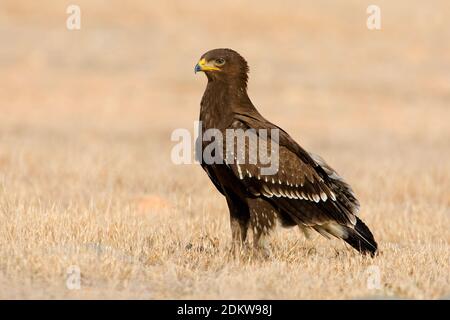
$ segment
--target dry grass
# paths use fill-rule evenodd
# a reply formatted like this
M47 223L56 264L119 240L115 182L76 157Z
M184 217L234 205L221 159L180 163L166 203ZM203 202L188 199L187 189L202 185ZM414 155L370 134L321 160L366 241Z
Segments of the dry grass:
M384 296L415 298L437 298L450 295L450 125L450 63L448 1L379 1L383 16L383 30L376 32L365 29L366 3L354 0L340 4L329 1L239 4L236 0L205 6L203 1L151 4L147 1L129 1L125 7L118 1L76 1L82 6L82 31L70 32L65 29L65 1L3 1L0 5L0 35L5 44L0 47L0 285L0 298L349 298ZM170 162L171 130L181 127L191 128L198 114L198 105L205 83L203 76L194 77L192 67L203 51L220 46L234 47L247 57L252 67L250 93L263 114L286 129L309 150L319 153L352 183L362 203L361 216L373 230L382 251L374 260L360 257L342 243L318 238L306 242L297 230L280 230L271 238L275 256L266 261L255 259L229 260L226 255L230 237L226 205L198 166L175 166ZM81 290L66 289L67 267L78 265L82 274ZM373 290L367 288L368 268L374 265L381 271L381 289Z

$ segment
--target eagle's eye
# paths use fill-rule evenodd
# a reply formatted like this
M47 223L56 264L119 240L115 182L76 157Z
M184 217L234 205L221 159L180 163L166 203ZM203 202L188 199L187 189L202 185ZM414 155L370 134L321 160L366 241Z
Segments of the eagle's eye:
M223 58L219 58L214 61L214 62L216 66L223 66L225 64L225 60Z

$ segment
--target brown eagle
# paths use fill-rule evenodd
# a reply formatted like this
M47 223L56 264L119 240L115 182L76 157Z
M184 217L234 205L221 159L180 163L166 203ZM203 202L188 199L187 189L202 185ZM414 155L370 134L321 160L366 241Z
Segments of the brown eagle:
M215 186L226 198L230 214L233 250L240 249L246 240L248 229L252 228L254 247L265 254L271 253L265 238L278 223L285 227L298 226L308 235L311 229L328 238L332 236L342 239L360 252L374 256L377 250L377 244L370 230L357 216L360 205L352 189L335 170L328 165L321 157L307 152L282 129L265 119L257 110L247 94L248 64L240 54L230 49L215 49L204 53L195 68L195 72L203 71L209 80L201 102L200 117L201 131L213 129L223 133L222 137L228 137L226 130L253 130L257 137L267 142L264 146L258 145L258 148L268 148L263 151L277 150L278 170L268 175L261 174L264 165L259 161L237 161L236 153L238 148L233 148L231 153L235 161L227 161L222 152L223 162L202 161L201 165ZM269 131L278 130L278 140L273 139L273 134L264 137L260 134L262 128ZM248 154L261 151L251 150L249 139L245 139L242 151ZM199 143L202 153L208 148L208 140ZM224 152L228 152L224 147L229 141L221 143Z

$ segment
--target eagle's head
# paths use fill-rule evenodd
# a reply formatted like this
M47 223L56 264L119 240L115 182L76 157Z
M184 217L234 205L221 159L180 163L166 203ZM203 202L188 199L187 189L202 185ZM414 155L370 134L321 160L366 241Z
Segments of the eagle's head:
M246 60L237 52L231 49L214 49L203 54L194 69L195 73L200 71L204 72L210 81L215 80L221 80L227 82L236 79L247 82L247 76L249 69Z

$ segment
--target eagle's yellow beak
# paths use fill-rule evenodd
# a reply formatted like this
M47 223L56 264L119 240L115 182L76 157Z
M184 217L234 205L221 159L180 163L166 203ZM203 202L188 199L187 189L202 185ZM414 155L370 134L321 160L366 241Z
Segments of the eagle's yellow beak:
M208 62L203 58L197 64L194 69L195 74L196 73L200 71L219 71L220 69Z

